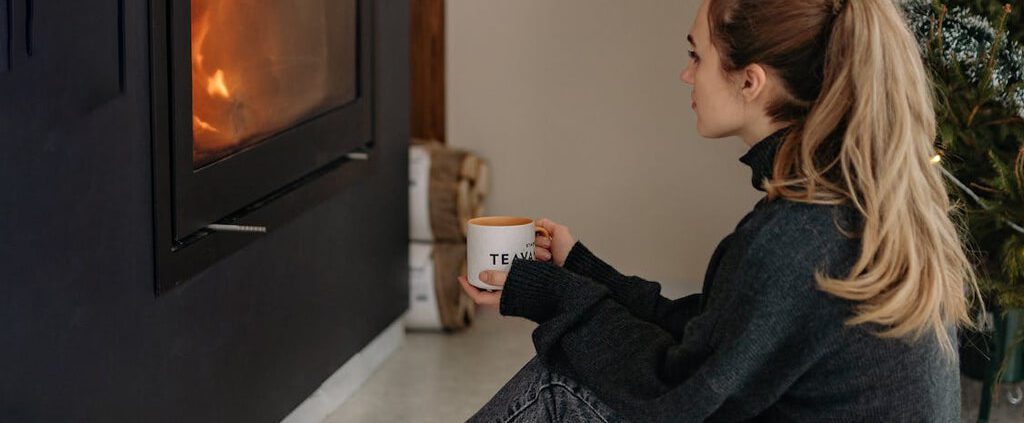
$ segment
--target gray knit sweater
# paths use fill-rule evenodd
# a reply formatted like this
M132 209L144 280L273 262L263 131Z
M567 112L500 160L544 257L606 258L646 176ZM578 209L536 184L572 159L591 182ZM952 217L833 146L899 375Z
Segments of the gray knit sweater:
M851 207L811 205L784 200L767 201L765 196L715 249L706 273L702 293L671 300L661 296L659 283L621 274L577 241L562 268L549 262L514 259L499 303L502 315L525 317L539 323L532 336L538 355L551 368L577 380L634 422L761 421L845 422L959 422L960 405L958 362L945 359L933 337L916 343L875 337L868 331L878 326L843 327L843 320L851 315L851 303L817 290L813 273L817 269L832 277L844 277L859 254L859 240L844 237L835 226L857 231L860 220ZM752 168L754 188L761 190L760 181L769 175L783 129L754 145L740 160Z

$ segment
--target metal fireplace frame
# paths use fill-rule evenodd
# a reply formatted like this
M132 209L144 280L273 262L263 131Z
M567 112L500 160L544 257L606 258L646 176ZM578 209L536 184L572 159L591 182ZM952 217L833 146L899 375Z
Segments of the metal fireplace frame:
M191 25L190 0L150 0L151 77L154 205L154 239L156 243L155 288L158 295L180 284L260 236L253 228L265 228L270 231L352 183L374 173L376 165L373 136L373 66L375 25L372 0L357 0L356 98L350 102L326 111L217 161L196 169L192 157Z

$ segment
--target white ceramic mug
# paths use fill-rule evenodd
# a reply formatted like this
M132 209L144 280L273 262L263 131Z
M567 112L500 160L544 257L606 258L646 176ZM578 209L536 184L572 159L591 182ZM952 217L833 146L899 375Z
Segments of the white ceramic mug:
M514 258L534 260L535 240L538 233L550 238L547 230L535 224L534 220L524 217L498 216L472 218L468 222L467 251L467 278L470 284L481 289L498 290L503 288L490 285L479 280L479 273L485 270L509 271Z

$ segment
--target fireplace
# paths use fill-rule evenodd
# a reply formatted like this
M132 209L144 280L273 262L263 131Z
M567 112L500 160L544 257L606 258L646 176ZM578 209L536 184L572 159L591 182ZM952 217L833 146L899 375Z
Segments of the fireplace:
M202 270L354 182L372 175L374 167L371 2L367 0L264 0L246 3L222 0L152 0L151 47L155 237L157 244L156 288L159 293L181 284Z
M336 371L400 318L408 306L409 1L397 0L357 0L350 18L356 25L353 54L354 76L339 73L340 87L304 105L281 125L270 123L249 131L217 127L217 117L203 119L221 131L233 131L236 146L203 160L194 152L191 1L185 0L0 0L0 179L6 189L0 199L0 266L4 269L0 299L0 338L9 342L0 352L0 421L137 421L150 423L281 421ZM275 101L272 83L266 94L239 87L240 72L226 60L210 70L214 94L220 93L219 80L238 108ZM226 232L209 229L212 224L265 227L267 232ZM266 34L287 22L261 22ZM208 43L203 63L220 48ZM268 39L246 45L275 48ZM222 211L210 208L222 201L231 205ZM237 120L260 121L235 111ZM340 48L322 40L320 50ZM229 3L272 3L266 0ZM298 0L273 0L298 5Z

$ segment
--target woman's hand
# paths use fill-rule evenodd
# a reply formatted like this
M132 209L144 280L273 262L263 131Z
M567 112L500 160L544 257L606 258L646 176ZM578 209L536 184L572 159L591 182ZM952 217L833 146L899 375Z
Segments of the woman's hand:
M551 240L541 235L537 235L535 242L535 256L538 261L553 261L557 266L562 267L568 255L576 241L571 234L569 228L566 226L558 224L546 218L543 218L537 221L537 225L542 227L548 231L551 236Z
M477 305L491 305L496 306L500 304L501 290L494 291L482 290L470 284L466 276L459 276L458 280L464 290L473 300ZM489 285L503 287L507 278L508 272L493 270L485 270L480 273L479 279Z

